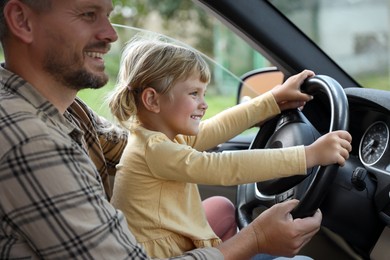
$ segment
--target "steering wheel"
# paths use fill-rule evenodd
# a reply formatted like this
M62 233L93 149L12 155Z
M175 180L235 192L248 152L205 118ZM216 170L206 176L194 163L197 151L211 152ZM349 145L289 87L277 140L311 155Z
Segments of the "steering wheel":
M277 203L290 199L296 198L300 201L296 208L291 212L293 218L301 218L313 215L317 209L318 209L337 173L339 164L324 166L318 166L307 170L307 174L281 178L255 183L239 185L237 191L237 220L239 228L243 228L253 221L253 210L258 207L268 208ZM322 136L299 109L291 110L283 111L280 115L268 121L261 127L249 149L278 148L300 145L309 145ZM330 105L330 124L329 131L342 130L347 130L349 122L349 110L347 98L343 89L337 81L328 76L321 75L317 75L306 80L301 87L301 91L314 96L321 94L325 95Z

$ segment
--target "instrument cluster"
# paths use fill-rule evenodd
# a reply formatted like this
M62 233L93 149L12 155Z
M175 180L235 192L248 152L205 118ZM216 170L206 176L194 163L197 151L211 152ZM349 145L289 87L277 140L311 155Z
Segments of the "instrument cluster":
M359 147L359 156L361 161L365 166L379 168L386 171L390 172L390 159L389 142L389 127L385 122L381 121L377 121L370 125L362 136ZM385 162L384 158L388 158Z

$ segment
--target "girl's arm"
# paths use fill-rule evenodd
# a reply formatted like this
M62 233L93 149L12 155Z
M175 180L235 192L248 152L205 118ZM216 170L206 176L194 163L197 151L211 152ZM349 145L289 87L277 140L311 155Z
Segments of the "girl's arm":
M200 151L205 151L227 141L251 127L280 113L280 110L271 92L268 92L264 94L244 103L237 105L222 112L209 119L202 122L200 127L199 134L195 137L184 137L184 142Z

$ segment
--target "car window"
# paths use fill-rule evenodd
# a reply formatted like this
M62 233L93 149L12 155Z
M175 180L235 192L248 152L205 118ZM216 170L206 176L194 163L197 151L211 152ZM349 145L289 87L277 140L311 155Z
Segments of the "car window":
M311 39L347 72L357 80L362 87L390 90L390 0L340 0L336 1L320 0L270 0L270 2Z
M117 73L119 69L120 56L123 46L133 37L138 34L156 34L171 41L194 48L203 53L203 57L207 60L212 73L212 79L208 87L206 98L209 107L204 118L204 120L236 104L238 88L240 84L241 77L249 71L256 69L273 66L270 62L224 25L198 7L191 0L184 0L188 5L186 12L191 12L194 14L187 17L178 13L183 28L177 26L177 17L171 17L171 22L163 20L167 18L157 9L145 15L143 22L132 22L132 19L120 19L113 17L112 22L119 36L118 41L113 44L109 53L105 58L106 64L106 68L110 76L110 81L108 85L98 90L90 90L88 89L80 91L78 95L96 111L107 118L113 120L106 102L102 102L110 91L114 88ZM137 13L137 10L131 11L129 6L117 6L116 11L122 18L128 13ZM202 25L201 19L194 22L193 15L203 16L207 21ZM138 25L133 27L134 23Z

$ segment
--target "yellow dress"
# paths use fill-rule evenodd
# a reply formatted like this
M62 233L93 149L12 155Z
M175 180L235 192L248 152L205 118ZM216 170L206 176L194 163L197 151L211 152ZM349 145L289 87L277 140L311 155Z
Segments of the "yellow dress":
M130 229L136 237L138 242L143 245L150 256L161 258L179 255L185 251L200 247L214 247L221 242L208 224L202 205L197 184L224 185L233 185L256 182L278 177L283 177L306 173L304 146L300 146L281 149L271 149L247 150L219 153L202 152L226 141L259 122L278 114L280 110L271 93L267 93L257 98L223 112L216 116L201 123L199 134L195 136L177 136L174 142L168 139L164 134L138 127L129 137L127 146L118 165L111 203L125 214Z

